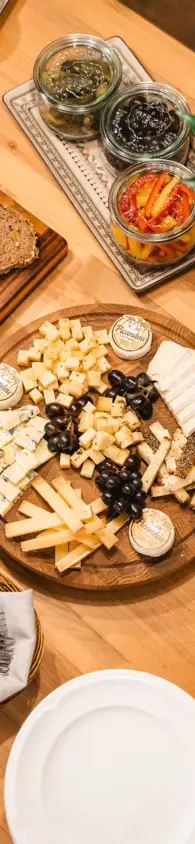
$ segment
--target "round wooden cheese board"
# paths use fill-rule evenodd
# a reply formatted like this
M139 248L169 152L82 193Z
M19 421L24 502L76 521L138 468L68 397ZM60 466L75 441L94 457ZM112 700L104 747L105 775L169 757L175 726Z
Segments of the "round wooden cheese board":
M84 560L80 570L70 570L61 577L54 567L54 549L25 553L21 549L20 539L10 541L5 537L4 522L0 519L0 546L8 555L30 571L66 586L90 590L106 590L155 582L182 569L194 561L195 537L195 513L188 507L183 509L173 496L153 500L148 496L146 505L162 510L170 516L175 528L175 544L165 557L161 558L155 564L151 559L139 555L134 551L129 542L128 523L119 531L117 546L109 552L102 546ZM171 318L142 308L104 304L98 305L81 306L65 309L48 315L43 319L56 323L61 318L80 318L82 324L90 325L96 330L110 327L117 318L125 313L135 313L145 318L150 324L153 336L151 351L142 360L126 361L117 358L113 350L109 346L109 359L113 368L117 368L129 374L147 370L149 363L163 339L175 341L186 347L195 348L195 334ZM32 347L33 340L38 334L38 330L43 321L41 318L23 328L7 341L1 351L1 360L15 367L19 349ZM65 475L75 488L82 488L83 497L89 503L100 495L94 481L81 478L80 473L70 469ZM176 427L176 422L164 402L160 399L153 407L153 421L157 420L173 434ZM39 469L39 474L49 483L64 471L60 469L59 457L55 457ZM22 496L31 502L47 509L47 505L31 487ZM18 503L17 501L6 516L7 521L17 520ZM40 412L44 415L44 403L40 403ZM21 403L29 402L29 397L25 395Z

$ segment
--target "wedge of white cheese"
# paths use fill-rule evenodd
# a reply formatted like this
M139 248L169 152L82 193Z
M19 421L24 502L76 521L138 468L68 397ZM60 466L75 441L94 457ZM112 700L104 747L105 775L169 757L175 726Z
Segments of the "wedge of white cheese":
M178 412L178 419L180 420L180 424L182 424L187 421L194 418L195 420L195 401L193 401L193 402L189 404L184 408Z
M161 390L162 396L163 394L163 399L165 400L168 405L176 398L183 393L184 387L184 385L186 390L193 386L194 385L195 387L195 370L194 368L194 372L190 373L185 379L185 385L183 379L179 379L175 384L173 388L169 390L165 391Z
M159 388L161 391L168 390L174 388L174 385L180 381L180 379L184 379L188 376L195 371L195 352L192 350L187 350L182 356L175 366L171 370L167 376L168 367L165 371L165 377L159 378Z
M184 389L183 393L180 395L169 404L169 406L173 413L178 415L178 412L184 408L191 403L195 401L195 386L193 386L187 390Z
M171 372L176 364L181 358L183 354L184 348L178 344L171 341L163 341L159 347L154 357L150 363L148 369L148 374L153 380L157 375L157 380L161 376L166 376L168 372L170 377Z

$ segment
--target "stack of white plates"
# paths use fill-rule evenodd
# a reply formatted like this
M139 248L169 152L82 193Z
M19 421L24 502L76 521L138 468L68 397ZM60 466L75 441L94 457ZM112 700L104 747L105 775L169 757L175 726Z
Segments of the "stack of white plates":
M7 818L14 844L102 844L195 844L195 702L179 688L157 677L134 671L113 670L86 675L63 685L47 697L30 715L15 740L8 762L5 785L5 802Z

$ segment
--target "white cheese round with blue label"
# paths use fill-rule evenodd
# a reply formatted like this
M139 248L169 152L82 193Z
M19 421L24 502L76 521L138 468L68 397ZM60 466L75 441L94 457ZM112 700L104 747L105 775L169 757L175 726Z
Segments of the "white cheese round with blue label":
M23 394L23 387L20 375L15 368L5 363L0 363L0 410L8 409L17 405L21 398Z

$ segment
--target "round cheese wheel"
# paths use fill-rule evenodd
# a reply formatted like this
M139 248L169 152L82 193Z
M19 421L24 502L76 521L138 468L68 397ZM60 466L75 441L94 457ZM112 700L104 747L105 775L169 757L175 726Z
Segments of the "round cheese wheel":
M23 393L23 387L21 379L19 374L15 368L9 365L4 363L0 363L0 410L8 409L17 405L21 398Z

